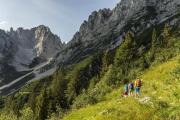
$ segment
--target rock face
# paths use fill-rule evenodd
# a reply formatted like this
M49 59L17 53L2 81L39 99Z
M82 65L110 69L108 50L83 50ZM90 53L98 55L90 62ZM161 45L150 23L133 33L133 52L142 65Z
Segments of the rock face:
M3 81L6 75L5 74L9 74L7 69L9 67L11 67L11 73L14 74L12 73L18 74L18 72L29 71L31 66L33 67L52 58L60 51L61 51L64 45L62 43L59 37L58 36L53 34L48 27L42 25L31 29L27 29L19 28L15 31L11 28L12 29L8 32L1 30L0 31L0 77ZM5 69L7 70L6 73L4 73ZM13 72L12 68L14 68ZM16 79L16 78L17 77L13 78Z
M180 0L122 0L113 10L108 9L104 9L97 11L92 12L87 21L84 21L79 30L74 36L72 40L68 43L65 49L61 52L57 58L57 62L59 63L72 64L73 62L77 62L81 59L95 52L104 50L105 49L109 49L117 47L121 42L122 37L128 30L136 35L142 32L148 28L154 25L159 24L163 22L168 20L168 23L172 24L176 24L180 21L178 17L171 20L171 18L180 14Z
M32 63L33 59L37 58L41 58L43 60L47 60L54 57L57 53L58 52L62 49L63 45L61 42L60 38L56 35L53 34L48 27L41 25L41 26L34 28L33 28L30 30L25 30L22 28L18 28L16 32L11 29L12 30L8 33L11 38L14 39L14 43L16 46L16 51L14 54L12 65L16 67L18 71L23 71L24 69L25 68Z
M25 30L22 28L18 28L16 32L12 30L8 33L12 40L13 38L14 40L14 44L16 45L16 49L17 49L14 55L14 58L12 64L14 66L20 71L23 71L24 67L25 69L27 65L30 65L35 58L40 58L44 60L47 60L54 57L57 53L58 52L62 50L63 45L61 42L60 38L52 33L49 28L42 25L41 26L34 28L33 28L30 30Z

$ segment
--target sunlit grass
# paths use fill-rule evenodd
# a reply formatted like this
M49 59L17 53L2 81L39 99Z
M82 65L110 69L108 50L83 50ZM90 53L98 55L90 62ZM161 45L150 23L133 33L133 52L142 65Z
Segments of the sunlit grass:
M141 77L143 80L141 95L139 99L136 99L132 97L126 98L122 98L121 95L122 91L122 87L118 89L115 90L111 93L106 96L106 100L95 105L90 106L86 106L88 107L77 110L72 110L65 118L64 116L64 120L133 120L150 120L179 119L180 117L180 104L180 79L179 75L176 75L180 72L177 72L177 74L173 74L174 71L179 70L180 65L179 60L179 56L169 61L158 66L154 66L152 67L144 73ZM149 96L150 100L143 104L139 102L139 100L144 98Z

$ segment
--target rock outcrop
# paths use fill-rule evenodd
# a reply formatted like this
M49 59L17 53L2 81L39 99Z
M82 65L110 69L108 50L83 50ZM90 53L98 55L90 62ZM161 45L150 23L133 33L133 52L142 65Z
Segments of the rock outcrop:
M53 58L57 53L61 51L64 45L62 43L59 37L51 32L49 28L43 25L30 29L26 29L20 28L14 31L12 27L9 32L6 32L2 30L0 30L0 77L2 80L5 78L5 80L9 78L4 74L9 74L9 72L16 74L18 74L18 72L29 71L31 67L38 65L43 62L47 61ZM7 70L10 66L11 70ZM20 75L16 76L14 79ZM6 73L3 72L6 71Z
M141 33L148 28L166 21L170 24L178 24L179 21L178 14L180 14L180 0L121 0L113 10L107 9L100 9L102 10L92 12L87 21L84 21L79 30L74 36L72 40L68 43L66 47L57 57L57 62L60 63L71 64L78 61L83 58L93 53L98 51L102 51L105 49L111 49L117 47L121 42L121 40L127 31L129 31L137 35ZM171 18L176 16L176 18L171 19Z

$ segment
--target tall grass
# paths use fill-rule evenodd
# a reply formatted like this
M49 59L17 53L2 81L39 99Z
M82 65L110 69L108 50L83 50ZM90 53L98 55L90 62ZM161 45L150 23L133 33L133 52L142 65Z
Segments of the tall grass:
M111 93L106 96L106 100L97 104L84 108L77 110L73 110L68 114L64 118L64 120L133 120L160 120L171 119L176 120L180 119L180 76L179 78L180 69L179 56L165 63L161 64L157 66L153 66L142 75L141 77L143 80L141 92L141 95L139 99L136 99L132 97L127 98L123 98L121 97L122 87L118 89L115 90ZM149 96L150 100L145 103L144 104L139 102L139 100Z

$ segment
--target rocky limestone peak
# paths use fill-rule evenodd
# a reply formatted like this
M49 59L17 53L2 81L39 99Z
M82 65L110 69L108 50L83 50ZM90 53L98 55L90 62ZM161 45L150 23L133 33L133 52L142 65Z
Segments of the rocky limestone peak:
M86 20L82 23L80 27L79 32L76 32L72 39L67 46L71 46L73 44L77 44L77 42L81 42L79 41L86 42L90 41L94 38L92 38L92 33L99 30L100 29L104 26L104 24L108 22L112 14L112 11L109 9L106 8L102 9L98 10L100 11L95 11L89 16L88 20ZM88 44L84 43L84 47L85 46Z
M49 58L54 57L57 53L58 52L63 48L63 43L62 43L60 38L56 35L53 34L48 27L42 25L38 27L37 27L35 31L35 37L36 43L35 48L37 52L37 56L46 57L44 58Z
M179 0L121 0L121 2L117 4L118 5L114 8L113 12L115 17L116 14L116 19L121 18L123 16L129 16L133 15L138 12L143 12L141 11L145 9L144 8L150 7L150 6L155 8L158 13L161 14L163 13L168 14L175 14L178 10L179 12L179 8L180 2Z
M111 15L112 13L110 9L108 9L104 8L106 9L101 9L98 11L91 12L93 13L89 16L88 21L85 20L81 26L80 27L80 33L83 33L87 31L88 30L94 31L92 30L96 29L94 28L101 27L101 25L105 23Z
M121 0L121 2L117 4L117 5L113 10L112 20L119 20L124 21L122 20L128 19L139 12L141 12L143 14L146 9L147 6L154 6L156 2L156 0Z
M50 60L55 57L57 53L61 51L65 45L66 44L62 43L60 37L52 33L48 26L40 25L40 26L32 28L33 29L25 29L21 27L16 29L10 28L10 31L5 32L4 30L0 30L0 77L1 83L6 84L14 80L16 81L16 79L24 75L24 74L33 70L33 68L39 65L44 65L43 67L47 65L49 67L46 69L50 69L52 70L46 74L51 74L51 72L56 69L54 69L54 65L53 63L49 63ZM33 71L36 72L31 75L34 75L41 74L40 67L39 70ZM8 74L11 73L11 75Z
M46 26L42 25L38 26L31 29L18 28L17 30L13 30L13 28L11 28L9 32L6 33L2 31L2 33L0 32L1 39L0 40L0 47L1 58L3 55L1 54L10 53L11 53L11 63L8 64L10 64L16 68L16 70L21 71L28 69L27 66L29 66L32 62L34 59L39 58L43 59L44 61L52 58L60 51L61 51L64 45L61 41L61 39L56 35L52 33L50 29ZM6 51L8 50L9 52Z
M3 57L6 56L11 52L12 52L12 51L11 47L12 49L14 45L13 46L13 41L10 37L9 34L8 36L4 30L0 30L0 59L1 61Z
M49 27L48 27L44 25L40 25L40 26L33 28L32 29L38 33L36 34L45 34L52 33Z
M78 58L83 57L88 54L89 54L93 51L97 51L109 48L114 48L118 46L120 44L123 37L128 31L136 35L140 34L142 32L150 27L163 22L180 13L180 0L121 0L114 9L110 10L111 9L100 9L102 10L92 12L88 19L84 21L80 27L79 31L75 33L72 40L66 45L66 48L64 53L59 54L58 61L64 61L71 64L71 61ZM177 23L178 19L173 19L173 21L168 21L172 24L173 24Z

